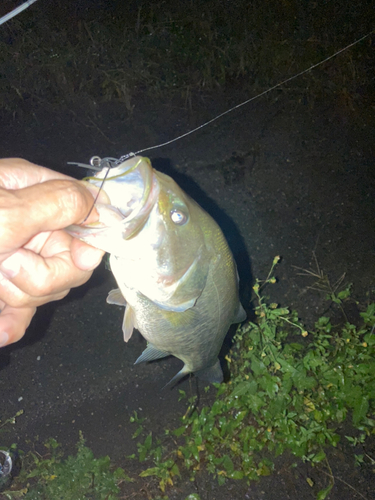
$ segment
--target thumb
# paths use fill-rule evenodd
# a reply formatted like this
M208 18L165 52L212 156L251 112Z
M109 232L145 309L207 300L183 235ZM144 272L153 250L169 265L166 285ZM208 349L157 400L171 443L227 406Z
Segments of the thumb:
M100 263L105 252L91 246L86 243L75 238L73 238L70 249L73 262L74 262L75 266L82 270L86 271L90 271L96 268Z

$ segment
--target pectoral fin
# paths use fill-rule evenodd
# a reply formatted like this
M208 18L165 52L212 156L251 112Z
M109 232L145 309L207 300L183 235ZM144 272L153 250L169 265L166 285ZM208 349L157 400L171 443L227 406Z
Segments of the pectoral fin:
M108 304L112 304L125 307L126 305L126 301L123 296L119 288L110 291L108 294L106 301Z
M143 352L137 359L134 364L138 364L142 362L145 362L154 360L162 358L170 355L170 353L161 350L157 348L151 344L149 344L145 350Z
M132 335L133 329L137 328L137 324L135 314L133 310L127 303L120 290L121 289L114 289L109 292L106 301L108 304L112 304L124 307L126 307L123 320L122 327L124 341L128 342Z
M137 324L135 314L132 308L128 305L126 307L124 316L123 321L122 328L124 340L126 343L131 338L133 331L134 328L137 328Z

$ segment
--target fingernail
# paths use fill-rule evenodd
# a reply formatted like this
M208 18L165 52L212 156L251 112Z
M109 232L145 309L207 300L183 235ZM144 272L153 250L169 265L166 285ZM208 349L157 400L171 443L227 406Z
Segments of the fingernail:
M0 270L3 275L7 278L14 278L19 272L21 265L21 259L19 254L15 253L9 257L0 264Z
M9 339L9 335L5 332L0 332L0 347L2 347L8 344Z

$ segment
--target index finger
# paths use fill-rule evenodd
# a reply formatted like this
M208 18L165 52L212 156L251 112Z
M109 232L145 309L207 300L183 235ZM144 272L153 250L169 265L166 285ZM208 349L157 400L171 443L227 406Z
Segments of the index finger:
M71 177L32 163L26 160L19 158L7 158L5 159L0 159L0 187L8 189L18 189L41 183L50 180L56 179L75 180Z
M11 190L0 189L0 253L12 252L24 245L34 236L38 233L62 229L72 224L80 224L87 219L88 223L98 220L97 210L93 209L94 201L93 195L87 189L82 182L62 179L60 180L51 180L21 189Z

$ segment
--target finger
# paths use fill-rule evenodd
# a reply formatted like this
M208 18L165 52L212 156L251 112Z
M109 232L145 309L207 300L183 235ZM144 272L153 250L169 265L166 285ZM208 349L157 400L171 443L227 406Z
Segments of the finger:
M9 189L18 189L37 184L50 180L57 179L73 180L73 178L68 176L41 166L32 163L26 160L19 158L7 158L5 159L0 159L0 186Z
M75 238L73 238L70 249L71 253L72 261L74 262L75 266L82 270L92 270L96 268L100 263L105 252L95 248Z
M16 287L21 291L31 297L41 298L45 296L49 296L58 294L73 287L80 286L88 280L93 271L88 271L77 268L73 263L70 256L70 251L66 250L50 257L43 257L28 250L24 249L20 249L11 256L0 265L1 273Z
M94 198L81 182L64 180L53 180L18 190L0 190L0 234L1 250L6 253L24 245L31 237L40 232L65 228L71 224L79 224L87 218L88 223L98 220L96 209L92 210Z
M0 347L16 342L22 338L36 311L36 307L15 308L5 305L0 315Z
M65 297L69 292L71 288L68 288L59 292L38 296L30 295L20 289L0 273L0 301L14 308L37 307L46 303L59 300Z

